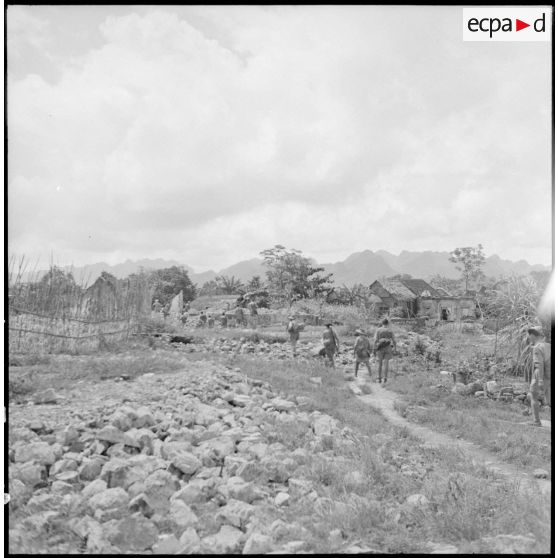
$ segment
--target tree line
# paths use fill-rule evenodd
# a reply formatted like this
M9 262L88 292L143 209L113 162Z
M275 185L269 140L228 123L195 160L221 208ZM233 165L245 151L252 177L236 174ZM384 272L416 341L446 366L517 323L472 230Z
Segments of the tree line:
M328 273L297 249L288 249L279 244L260 252L266 269L264 277L257 275L245 282L234 276L221 275L199 286L193 283L184 267L178 266L155 270L141 270L121 280L107 272L102 272L98 279L110 285L131 288L135 285L147 285L154 299L165 305L182 290L184 301L193 301L197 296L212 295L244 295L248 293L258 293L260 301L273 301L280 305L291 305L298 300L311 299L324 303L369 307L372 303L368 286L361 284L334 286L333 275ZM542 294L549 277L549 272L532 272L528 278L493 279L485 276L482 269L485 261L483 248L480 244L474 247L457 248L451 252L450 259L461 273L461 279L451 279L436 275L428 279L434 288L442 288L451 293L468 293L473 286L478 308L483 316L504 315L511 320L517 318L517 313L525 310L520 301L529 300L529 309ZM71 272L54 266L37 281L26 284L27 293L41 293L42 300L47 300L55 293L60 297L72 298L85 291L86 287L77 284ZM407 275L396 275L387 279L399 279L412 278Z

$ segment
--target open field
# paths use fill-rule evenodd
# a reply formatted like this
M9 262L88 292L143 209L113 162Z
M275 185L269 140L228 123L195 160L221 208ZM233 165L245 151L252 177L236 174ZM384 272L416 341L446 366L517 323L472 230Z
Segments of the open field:
M188 345L171 347L161 342L155 346L141 340L117 351L91 355L13 355L10 361L10 431L37 420L51 425L55 433L74 422L95 421L101 426L124 404L147 405L154 414L172 410L177 422L183 414L182 391L202 394L217 388L222 380L213 380L216 369L233 370L247 381L265 382L281 398L304 401L305 414L318 411L337 419L346 430L341 444L336 436L310 440L304 421L288 420L288 412L280 422L259 409L258 430L268 443L279 443L290 452L311 447L315 458L301 463L295 476L310 481L315 498L291 497L289 505L277 507L273 491L261 504L261 518L269 524L277 519L304 527L290 542L301 541L298 548L315 552L349 551L351 546L388 553L431 552L437 549L463 552L501 550L503 544L527 552L548 552L550 547L550 501L534 487L527 494L453 449L428 448L403 428L392 426L382 415L354 398L342 376L343 366L332 372L316 359L263 360L254 355L189 352ZM399 366L398 375L391 378L390 387L400 393L405 402L401 410L407 417L431 428L473 439L480 423L485 435L476 442L502 459L530 468L541 465L549 469L549 434L533 429L519 435L514 424L526 419L512 404L466 398L430 389L430 380L438 381L437 370L403 372ZM54 544L60 551L83 548L84 540L63 526L53 527L32 543L38 548ZM33 513L23 502L9 514L13 542L23 544L18 527ZM63 398L55 405L26 405L35 394L53 387ZM202 538L220 527L209 520L198 530ZM315 340L322 328L307 328L303 334L308 342ZM246 332L231 330L225 333L229 339L246 338ZM193 335L219 337L222 332L197 330ZM279 328L265 328L270 339L282 333ZM507 441L508 436L524 448L517 453ZM149 390L141 379L154 374ZM273 542L273 549L285 548L283 540ZM193 510L202 518L206 512L201 508ZM341 340L348 344L354 339L345 335ZM279 483L274 490L284 490Z

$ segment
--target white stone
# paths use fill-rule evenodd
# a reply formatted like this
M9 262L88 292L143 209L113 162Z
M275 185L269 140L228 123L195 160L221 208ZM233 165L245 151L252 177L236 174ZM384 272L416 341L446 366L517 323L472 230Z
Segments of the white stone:
M258 533L253 533L247 539L243 549L242 554L264 554L270 551L273 546L273 542L272 538L267 535L262 534Z
M278 506L282 506L287 505L287 504L290 499L289 493L281 492L276 495L276 496L274 500L275 505Z

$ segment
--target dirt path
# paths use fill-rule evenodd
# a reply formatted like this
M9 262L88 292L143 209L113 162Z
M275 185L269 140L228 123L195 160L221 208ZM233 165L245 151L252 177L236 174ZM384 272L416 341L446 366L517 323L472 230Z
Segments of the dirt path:
M543 493L550 494L551 488L551 480L535 479L529 474L509 464L499 461L492 455L472 442L452 438L446 434L435 432L428 428L410 422L401 416L394 408L394 403L400 400L396 393L376 383L371 384L372 393L364 395L356 395L362 402L373 407L381 412L388 421L395 425L408 428L411 434L424 440L426 444L435 447L451 447L463 451L475 464L484 464L486 468L508 479L513 482L517 482L521 490L532 490L533 484L537 484ZM367 381L360 376L355 385L361 385ZM352 382L350 386L355 386Z

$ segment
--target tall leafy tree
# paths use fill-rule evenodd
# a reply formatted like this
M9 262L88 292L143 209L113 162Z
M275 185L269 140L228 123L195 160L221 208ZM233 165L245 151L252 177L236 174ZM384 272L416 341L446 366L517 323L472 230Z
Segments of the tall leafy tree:
M153 297L158 299L162 304L166 304L171 301L173 297L183 291L183 295L184 301L190 301L194 299L196 295L195 285L191 281L185 268L181 266L174 266L167 268L153 271L150 277L150 280L154 288L154 292Z
M339 289L338 293L339 301L343 304L358 306L364 304L368 301L369 297L369 289L362 284L358 283L351 286L344 285Z
M264 286L260 276L256 275L251 278L248 282L246 286L249 291L258 291L264 288Z
M468 290L470 282L483 276L483 273L481 268L484 264L486 259L484 254L482 245L479 244L475 247L462 247L454 249L450 254L449 261L455 264L457 269L461 272L465 285L465 291Z
M322 296L332 289L332 274L323 275L324 267L315 267L310 259L302 255L301 251L295 249L287 250L283 245L276 245L272 248L266 249L260 253L264 260L264 264L267 268L266 275L270 289L275 297L291 302L297 298L310 298Z
M77 286L74 278L71 272L67 272L56 266L52 266L43 276L39 282L40 287L46 288L59 293L67 293L73 291Z
M212 280L204 282L198 293L202 296L212 296L222 293L219 285L214 278Z
M442 276L440 274L436 274L429 279L429 283L436 288L441 288L447 291L451 294L457 294L461 289L461 279L453 279Z

